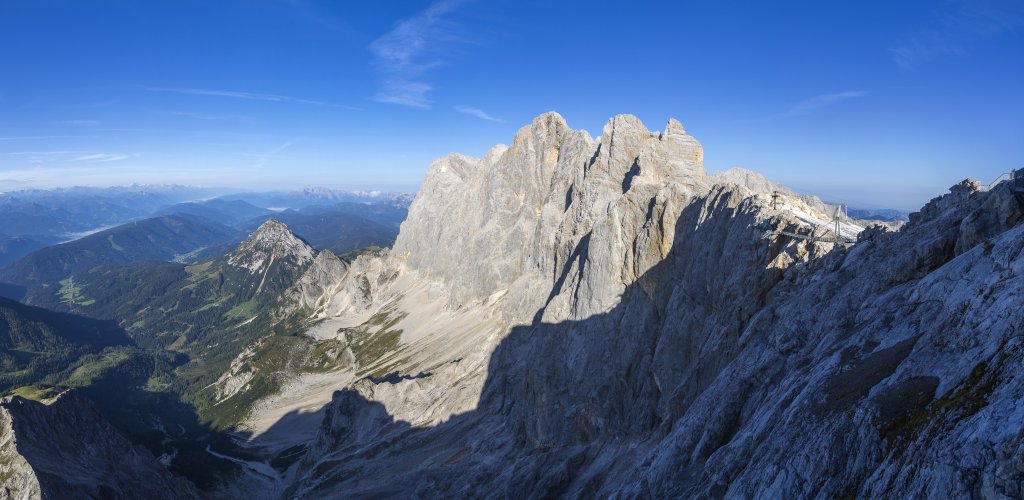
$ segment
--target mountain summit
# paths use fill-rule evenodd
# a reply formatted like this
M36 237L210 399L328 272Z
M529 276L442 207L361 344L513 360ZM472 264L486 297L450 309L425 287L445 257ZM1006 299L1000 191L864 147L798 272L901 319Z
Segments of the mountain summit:
M235 266L244 267L254 272L263 267L264 263L271 264L277 259L293 259L298 266L305 264L313 259L315 252L313 248L289 230L287 226L275 220L271 219L263 223L240 244L228 257L228 263Z

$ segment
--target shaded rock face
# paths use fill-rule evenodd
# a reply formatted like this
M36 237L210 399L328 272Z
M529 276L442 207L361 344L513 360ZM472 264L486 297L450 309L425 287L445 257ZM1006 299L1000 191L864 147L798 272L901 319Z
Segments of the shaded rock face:
M328 295L345 275L349 266L328 250L318 252L310 265L296 283L287 291L283 301L289 309L305 309L315 314L322 307Z
M199 498L197 491L188 481L173 476L146 450L129 442L107 423L86 398L72 392L64 393L49 405L15 396L0 400L0 488L0 498L153 498L168 499Z
M439 283L450 310L492 307L509 327L478 337L487 355L480 367L468 358L439 367L440 376L402 372L390 380L363 380L328 404L318 440L298 466L289 495L452 496L796 497L959 496L1018 497L1024 480L1020 330L1024 314L1024 213L1007 188L983 192L967 181L926 205L900 232L869 229L852 248L763 236L766 230L808 231L808 225L789 208L772 209L770 193L757 191L757 179L721 179L704 175L698 146L673 120L663 133L647 132L634 117L615 117L597 141L567 127L559 116L547 113L519 132L511 147L497 147L480 161L453 154L434 163L391 255L362 265L379 278L361 306L369 308L407 275ZM430 422L403 422L406 400L388 395L416 391L443 399L468 379L483 379L476 404ZM334 300L352 304L343 290Z
M722 371L736 351L735 341L789 266L825 254L833 245L797 240L763 240L765 230L810 230L802 220L770 207L770 196L733 183L719 185L703 171L701 146L673 119L663 132L649 132L634 116L613 117L597 140L569 128L561 117L550 112L519 131L511 146L496 146L480 161L454 154L434 162L390 256L354 264L368 272L349 271L332 302L343 315L362 309L388 310L407 306L388 298L407 295L400 287L404 281L429 282L450 311L493 310L505 327L479 327L474 349L466 353L456 337L421 335L416 324L404 324L402 353L433 352L430 362L410 361L408 367L397 365L399 378L389 381L361 380L352 387L363 400L443 435L454 429L486 425L454 440L460 445L439 445L452 436L423 438L468 467L476 471L478 459L518 464L522 444L540 450L649 435L674 417ZM356 469L365 484L373 474L361 468L388 463L344 454L357 448L340 443L334 449L318 445L304 461L310 476L300 474L294 492L324 495ZM375 429L381 440L395 444L394 433L406 434L409 423L356 426L350 422L363 414L348 394L343 405L335 400L328 413L351 415L337 430L325 423L325 436L347 435L350 428ZM386 453L396 461L409 450L400 445ZM513 455L477 454L481 446ZM416 408L429 408L430 420L417 418ZM449 353L432 347L451 341ZM399 481L389 485L410 488L413 484ZM334 471L321 460L339 465Z
M692 325L677 320L681 311L690 311L701 300L679 292L686 278L670 270L693 251L677 244L669 258L639 280L670 278L667 301L648 301L638 287L631 287L615 310L583 320L515 328L493 355L487 385L478 409L410 438L371 458L353 452L347 465L369 475L372 468L424 452L427 443L447 443L405 476L405 482L382 481L368 492L418 491L429 496L450 494L682 496L741 497L844 496L1016 497L1020 495L1022 430L1019 329L1024 318L1024 225L994 227L994 237L957 256L956 244L974 232L961 227L964 216L988 206L1005 206L1006 189L985 193L957 189L929 204L902 233L878 233L847 252L834 252L785 274L748 318L736 315L742 330L711 329L692 336ZM659 365L689 372L672 380L659 371ZM454 464L445 463L447 454L460 459ZM665 362L646 362L661 353Z

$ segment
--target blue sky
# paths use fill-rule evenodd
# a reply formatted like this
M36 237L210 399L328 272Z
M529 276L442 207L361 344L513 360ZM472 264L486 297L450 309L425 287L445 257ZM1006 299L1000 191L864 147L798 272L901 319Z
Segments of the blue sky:
M1018 0L793 2L605 2L493 1L345 2L304 0L138 1L6 0L0 4L0 191L32 187L166 182L265 189L319 185L342 188L415 190L432 158L456 151L479 156L493 144L509 142L517 129L544 111L557 110L574 126L598 135L605 120L618 113L636 114L655 131L674 116L703 144L709 172L742 165L805 192L861 206L915 208L966 176L985 181L1024 164L1024 3Z

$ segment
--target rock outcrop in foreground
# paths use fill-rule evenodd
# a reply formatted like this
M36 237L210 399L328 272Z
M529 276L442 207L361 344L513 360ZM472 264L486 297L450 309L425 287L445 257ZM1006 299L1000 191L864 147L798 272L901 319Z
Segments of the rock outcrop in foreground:
M146 450L129 442L101 416L86 398L73 391L62 394L49 403L43 403L16 396L2 398L0 404L0 498L20 499L39 498L149 498L156 499L200 498L197 491L187 480L174 477Z
M613 117L597 140L569 128L559 115L547 113L519 131L511 146L496 146L481 160L454 154L434 162L391 254L364 256L304 289L303 302L317 305L310 334L344 352L350 368L332 377L345 385L323 409L319 433L302 458L279 471L290 496L539 497L543 496L724 497L1022 496L1024 481L1024 400L1022 332L1024 321L1024 215L1017 200L1003 186L984 193L968 181L929 203L897 233L851 220L841 231L861 234L852 248L785 236L764 237L770 231L826 235L830 208L813 199L785 195L774 207L760 180L739 172L706 175L700 145L673 119L663 132L649 132L634 116Z

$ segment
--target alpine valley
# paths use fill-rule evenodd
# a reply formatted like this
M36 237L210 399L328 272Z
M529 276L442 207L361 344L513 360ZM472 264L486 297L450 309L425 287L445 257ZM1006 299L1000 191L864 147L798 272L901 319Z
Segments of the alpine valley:
M0 498L549 498L770 498L957 497L1020 498L1024 490L1024 187L1009 180L987 188L966 179L904 220L890 211L850 211L799 194L746 169L707 174L701 145L674 119L655 132L630 115L612 117L596 139L552 112L541 115L479 159L454 153L433 161L411 205L407 196L309 190L289 193L184 193L185 187L129 195L148 202L116 203L101 193L75 192L75 202L108 208L85 220L69 207L51 228L27 224L0 245L12 254L0 274L0 380ZM0 196L0 203L37 216L43 193ZM114 226L55 246L67 232Z

